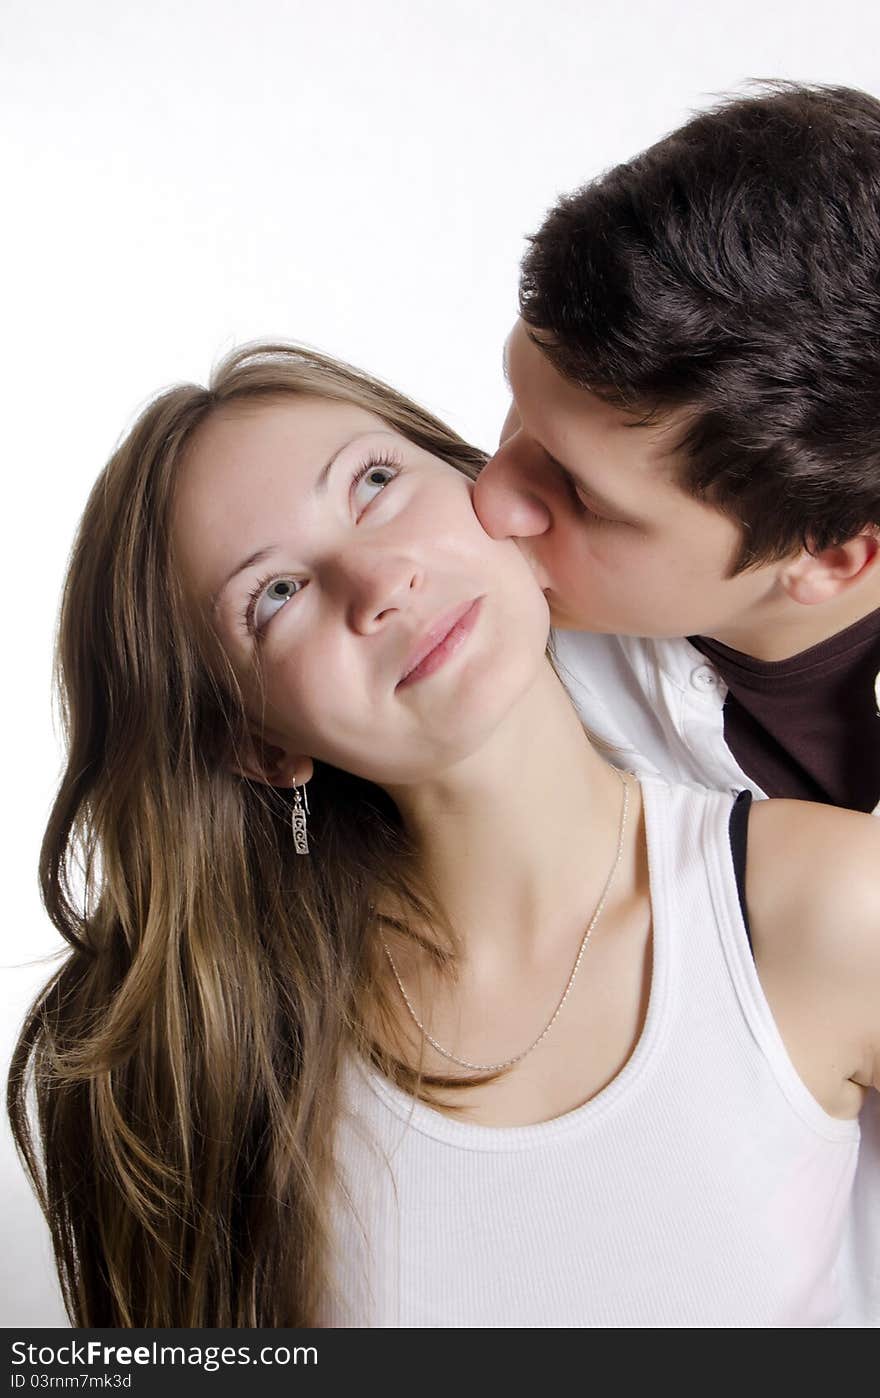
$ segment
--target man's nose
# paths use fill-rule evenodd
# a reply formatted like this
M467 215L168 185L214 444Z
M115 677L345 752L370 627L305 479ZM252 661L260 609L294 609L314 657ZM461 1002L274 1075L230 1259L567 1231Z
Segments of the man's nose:
M474 508L484 530L492 537L497 539L533 537L544 533L550 528L552 517L534 472L524 469L515 451L505 443L483 468L475 484L473 499Z
M408 553L375 548L370 550L350 549L337 563L337 575L341 584L349 623L354 630L362 634L369 634L379 630L398 612L408 607L424 582L422 570Z

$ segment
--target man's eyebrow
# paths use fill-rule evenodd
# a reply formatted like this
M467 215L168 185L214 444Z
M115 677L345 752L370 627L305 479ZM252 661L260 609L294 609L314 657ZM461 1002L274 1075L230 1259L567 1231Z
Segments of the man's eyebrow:
M214 614L221 598L229 584L240 574L254 565L265 560L273 554L280 551L282 546L278 544L262 546L236 565L209 599L210 614ZM318 475L312 488L312 493L319 497L325 494L329 483L329 478L335 464L344 451L355 441L367 434L359 432L342 444L325 464Z

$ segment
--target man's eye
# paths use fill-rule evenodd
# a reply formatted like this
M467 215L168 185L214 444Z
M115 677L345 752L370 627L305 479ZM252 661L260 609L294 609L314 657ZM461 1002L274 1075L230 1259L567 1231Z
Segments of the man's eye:
M579 505L587 512L597 518L601 518L580 489L576 485L573 487L575 496Z
M566 470L560 467L562 477L577 508L592 523L598 525L608 525L621 522L599 513L591 503L582 484Z
M606 518L598 514L584 494L583 488L578 481L567 473L563 473L570 492L577 507L584 513L597 522L609 522Z

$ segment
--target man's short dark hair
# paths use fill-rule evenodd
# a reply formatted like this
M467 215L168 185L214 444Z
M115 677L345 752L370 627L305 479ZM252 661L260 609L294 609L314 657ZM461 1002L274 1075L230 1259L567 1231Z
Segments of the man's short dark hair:
M565 378L644 418L683 408L683 488L719 507L743 526L743 546L734 571L809 548L818 552L880 522L880 102L866 93L839 87L773 83L698 116L647 151L559 201L531 241L521 269L520 311L542 350Z

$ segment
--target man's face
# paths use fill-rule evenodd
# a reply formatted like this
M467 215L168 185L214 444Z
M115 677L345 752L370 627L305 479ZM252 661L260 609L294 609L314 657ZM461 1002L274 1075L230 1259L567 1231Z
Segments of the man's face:
M736 631L775 590L778 565L765 565L732 578L727 575L740 547L740 528L720 511L688 495L677 483L672 423L637 426L624 413L561 377L518 320L506 344L506 369L514 399L500 448L480 474L473 503L485 530L497 539L515 537L531 563L550 604L553 624L565 628L646 636L719 635Z

